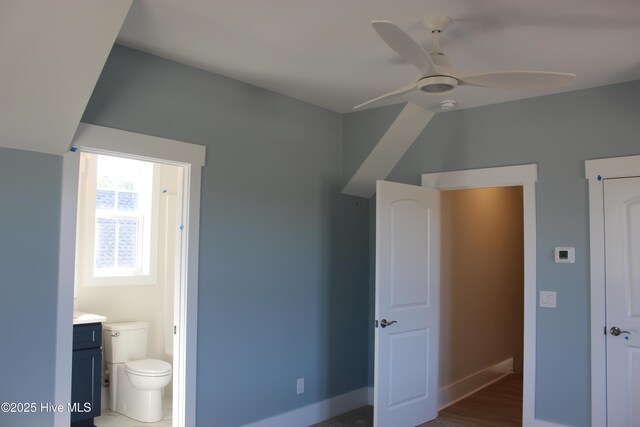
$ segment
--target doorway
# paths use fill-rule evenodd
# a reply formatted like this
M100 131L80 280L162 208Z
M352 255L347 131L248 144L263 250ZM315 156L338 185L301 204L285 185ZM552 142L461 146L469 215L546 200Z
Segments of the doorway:
M72 149L63 158L63 169L60 238L60 261L58 287L58 300L55 387L55 399L57 403L69 402L71 394L71 368L72 330L67 326L72 324L73 303L75 276L75 254L78 196L78 178L80 170L80 152L103 154L174 165L181 169L183 178L181 184L182 201L180 244L180 255L178 279L179 285L175 303L178 308L174 328L173 383L173 427L195 425L196 344L197 325L198 251L201 169L204 165L205 147L161 138L81 123L76 134ZM69 413L55 413L54 422L55 427L68 427L70 418Z
M523 225L523 197L521 185L503 187L440 191L441 223L440 329L439 417L448 416L471 422L497 422L498 418L507 426L506 419L521 426L524 310ZM495 408L485 406L497 404L490 393L495 389L502 395L510 390L516 390L498 401L502 414L495 414ZM474 396L478 391L498 381L510 387L487 388L482 398ZM473 411L467 410L471 401L475 401ZM521 390L514 389L518 383Z
M535 184L537 180L537 164L426 174L422 176L422 187L378 181L376 207L376 319L380 326L375 329L374 362L374 409L378 427L394 426L393 421L406 415L406 425L415 425L436 418L438 398L438 345L440 300L439 269L440 244L439 192L446 190L511 186L522 186L523 198L524 305L523 389L522 425L535 424L536 330L536 229ZM409 307L417 313L400 321L396 317L406 314L405 307Z
M467 189L478 189L508 187L516 186L522 189L523 251L523 315L522 398L522 425L528 425L536 423L535 412L536 343L536 322L537 288L536 270L537 266L536 237L536 208L535 185L538 179L537 164L523 165L423 174L422 179L422 186L430 188L435 188L441 191Z
M74 320L77 313L91 313L106 317L106 324L138 323L146 326L147 341L140 343L143 358L166 362L163 366L170 370L174 363L174 354L180 354L179 324L181 277L180 270L182 247L181 230L184 198L182 188L184 170L181 166L132 159L125 156L114 156L81 152L77 218L76 279L74 293ZM101 413L94 421L96 426L111 425L117 421L126 424L129 420L116 409L116 372L108 364L108 348L103 345ZM162 401L159 411L162 422L170 424L173 417L173 382L179 385L181 372L176 370L161 391ZM116 343L113 338L103 342Z

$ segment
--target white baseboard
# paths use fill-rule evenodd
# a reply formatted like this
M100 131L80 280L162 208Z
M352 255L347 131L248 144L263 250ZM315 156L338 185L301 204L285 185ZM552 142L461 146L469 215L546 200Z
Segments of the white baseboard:
M479 371L467 377L439 389L439 411L457 402L513 372L513 357Z
M370 387L363 387L363 388L347 393L316 403L288 412L245 425L244 427L293 427L308 426L320 422L349 411L367 405L369 401L369 391Z

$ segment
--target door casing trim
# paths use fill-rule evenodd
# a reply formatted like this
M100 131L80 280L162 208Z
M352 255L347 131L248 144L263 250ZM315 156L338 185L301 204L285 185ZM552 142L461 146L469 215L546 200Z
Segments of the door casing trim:
M524 325L523 364L523 426L537 426L548 425L543 421L535 419L536 342L537 279L536 274L537 265L536 242L536 206L535 185L538 179L537 164L522 165L422 174L422 186L445 190L499 187L508 186L522 186L523 190L524 265Z
M640 176L640 155L632 156L587 160L585 162L585 176L588 181L589 189L590 262L591 350L591 426L607 426L606 403L607 399L606 378L606 337L602 330L606 325L606 313L605 300L606 292L605 269L604 198L603 184L604 179Z
M183 354L179 355L179 366L174 366L174 371L180 369L179 394L184 400L174 410L174 425L193 426L196 421L196 382L198 275L201 178L201 170L205 163L206 148L199 145L84 123L80 123L70 151L63 156L58 285L57 302L54 399L56 404L66 404L71 396L72 342L72 321L75 272L75 255L79 159L78 150L96 153L112 154L119 153L127 157L173 164L184 168L184 199L189 201L183 208L183 232L182 240L184 250L181 259L181 273L182 287L179 337ZM54 427L64 427L69 425L70 415L66 410L54 413Z

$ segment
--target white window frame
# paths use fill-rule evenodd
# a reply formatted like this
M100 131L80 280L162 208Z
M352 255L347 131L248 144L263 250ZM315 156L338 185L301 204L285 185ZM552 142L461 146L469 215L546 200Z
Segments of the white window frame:
M157 283L158 226L159 208L159 165L154 163L152 181L149 187L150 195L148 221L142 226L143 238L148 235L148 242L142 245L149 247L139 249L142 266L141 271L124 272L120 269L106 270L100 274L95 273L95 253L97 209L95 204L97 188L97 155L84 156L82 152L80 190L82 194L79 201L77 250L78 262L78 285L96 287L105 286L152 285ZM116 213L114 218L124 218L130 215Z

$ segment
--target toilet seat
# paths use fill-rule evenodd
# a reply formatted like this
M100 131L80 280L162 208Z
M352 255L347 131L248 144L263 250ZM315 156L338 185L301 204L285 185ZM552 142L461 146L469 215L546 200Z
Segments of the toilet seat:
M172 370L171 365L167 362L156 359L143 359L124 363L127 372L136 375L150 377L165 376L171 374Z

